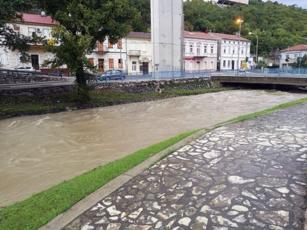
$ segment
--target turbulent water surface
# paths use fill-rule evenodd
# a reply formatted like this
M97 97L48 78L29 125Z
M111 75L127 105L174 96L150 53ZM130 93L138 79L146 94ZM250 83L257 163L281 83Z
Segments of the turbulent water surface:
M277 104L304 97L307 95L281 92L273 92L241 90L243 91L231 91L168 99L158 101L121 105L117 106L45 115L14 118L0 121L0 206L5 206L28 197L62 181L73 177L98 166L122 157L139 149L155 143L185 131L209 126L240 115L261 110Z

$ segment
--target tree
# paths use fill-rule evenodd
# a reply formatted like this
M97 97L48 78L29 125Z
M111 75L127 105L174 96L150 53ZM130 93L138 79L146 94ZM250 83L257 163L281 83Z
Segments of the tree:
M242 36L249 38L252 42L251 50L254 51L256 42L256 36L252 35L248 36L249 32L256 33L259 37L259 54L266 56L277 51L299 43L307 43L306 36L307 38L307 15L305 10L301 8L293 6L287 6L274 1L270 1L264 2L260 0L250 0L248 5L236 5L229 7L223 7L200 0L190 0L184 2L185 28L194 31L211 31L221 33L226 33L233 34L238 31L238 27L233 23L235 18L240 15L244 18L244 22L242 25Z
M132 25L134 31L142 32L146 32L150 31L151 21L151 17L150 0L129 0L129 3L137 10L137 14L135 15L135 19L133 20Z
M58 65L66 64L70 71L75 73L78 86L79 99L84 100L88 99L85 68L88 63L86 57L87 54L91 53L96 46L97 41L103 42L108 37L111 43L115 43L119 39L127 35L131 28L132 22L136 13L135 9L129 5L128 0L51 0L44 0L39 2L41 7L59 23L53 30L53 36L56 40L56 45L51 45L47 43L47 49L56 55L53 64Z
M302 68L300 67L305 68L307 68L307 55L302 56L304 57L298 57L297 60L296 67Z
M29 48L28 43L33 41L33 38L27 37L15 32L12 27L7 24L15 20L20 20L20 15L16 12L21 12L29 9L35 7L36 1L30 0L0 0L0 37L4 39L1 40L0 46L5 46L13 50L19 50L21 54L21 61L27 61L28 57L26 52Z

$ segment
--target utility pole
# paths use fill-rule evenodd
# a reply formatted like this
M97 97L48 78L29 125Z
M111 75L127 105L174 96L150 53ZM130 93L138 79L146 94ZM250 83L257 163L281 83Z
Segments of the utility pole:
M240 64L240 51L241 35L242 23L244 22L242 18L240 16L238 19L237 17L236 24L240 25L239 26L239 36L238 51L238 60L237 67L237 71L239 74Z

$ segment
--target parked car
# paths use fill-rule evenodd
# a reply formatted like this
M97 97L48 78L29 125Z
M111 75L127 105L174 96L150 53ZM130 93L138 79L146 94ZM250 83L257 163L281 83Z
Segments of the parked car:
M108 70L99 77L98 78L99 81L116 80L124 80L126 77L123 71L121 70Z
M21 67L16 67L15 70L22 71L36 72L40 72L41 71L37 70L30 66L19 66Z

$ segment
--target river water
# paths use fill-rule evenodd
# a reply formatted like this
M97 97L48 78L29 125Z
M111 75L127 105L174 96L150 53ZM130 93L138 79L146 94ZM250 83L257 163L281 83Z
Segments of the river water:
M279 104L307 96L293 93L242 90L240 91L229 91L185 97L181 97L151 102L137 103L108 107L44 115L13 118L0 121L0 206L5 206L24 199L51 186L81 174L100 165L102 165L131 153L141 148L148 146L185 131L207 127L240 115L261 110Z

